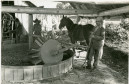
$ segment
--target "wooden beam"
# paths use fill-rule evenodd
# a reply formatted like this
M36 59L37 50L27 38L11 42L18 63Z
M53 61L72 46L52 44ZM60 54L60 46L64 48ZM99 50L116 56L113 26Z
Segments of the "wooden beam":
M32 38L33 30L32 32L33 26L33 15L31 14L29 14L29 19L28 17L29 21L28 19L29 23L29 50L31 50L33 41L33 36Z
M83 3L96 4L106 5L107 4L129 4L129 0L54 0L52 1L61 2L74 3Z
M60 14L69 15L84 14L95 14L93 13L97 14L96 13L95 11L90 9L91 10L86 9L88 10L82 10L78 9L80 10L74 9L64 9L50 8L44 8L30 7L16 6L2 6L1 12L2 10L2 12L17 13L21 13L36 14Z
M125 6L125 7L118 8L106 11L102 12L99 13L99 16L107 16L118 15L124 13L129 13L129 6Z
M117 15L109 17L104 17L104 19L117 20L125 18L129 18L129 15L124 16L120 15Z
M89 17L97 17L99 15L97 14L78 14L78 16Z

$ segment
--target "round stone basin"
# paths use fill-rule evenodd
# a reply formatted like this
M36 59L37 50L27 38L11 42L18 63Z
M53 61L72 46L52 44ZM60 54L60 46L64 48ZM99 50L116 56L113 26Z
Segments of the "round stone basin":
M51 78L56 77L68 72L72 69L73 57L71 57L68 59L60 62L60 63L52 65L42 65L26 66L10 66L2 65L1 68L1 75L2 81L18 82L30 81L41 80Z

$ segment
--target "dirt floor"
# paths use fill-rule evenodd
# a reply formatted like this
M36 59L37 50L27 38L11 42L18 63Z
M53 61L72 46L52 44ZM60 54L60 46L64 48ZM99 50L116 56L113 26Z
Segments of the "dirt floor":
M129 56L128 52L129 54L128 48L129 50L129 46L127 45L125 46L125 44L123 44L125 47L118 48L119 47L111 47L107 45L105 45L104 50L104 52L102 62L108 66L109 67L118 72L121 76L121 78L125 79L126 83L127 84L128 84L128 54Z
M84 59L75 59L74 61L73 70L70 72L64 75L59 78L55 79L51 81L43 82L45 81L38 81L34 83L22 83L25 84L128 84L128 58L127 53L124 53L114 49L113 47L113 49L110 47L105 45L104 48L104 53L102 61L99 68L95 70L89 70L84 68L83 69L81 65L84 63ZM7 44L2 46L2 65L17 65L21 66L25 65L29 65L31 64L26 62L29 56L28 53L28 45L27 43L23 43L21 44ZM120 52L121 54L121 55L119 54Z
M21 44L10 44L12 45L8 44L2 45L2 58L1 56L2 61L1 59L2 63L0 64L5 65L16 66L20 66L29 65L24 62L24 60L25 62L29 55L28 54L29 51L28 46L28 44L27 43L23 43Z

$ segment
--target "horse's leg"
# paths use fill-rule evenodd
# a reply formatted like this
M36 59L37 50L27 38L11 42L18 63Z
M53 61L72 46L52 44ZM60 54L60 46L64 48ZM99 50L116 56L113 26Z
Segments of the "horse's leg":
M90 35L86 34L84 34L84 38L86 43L88 47L88 49L86 49L87 55L86 56L86 60L90 59L89 58L88 56L89 52L90 42Z
M72 36L70 36L71 43L74 44L75 44L75 42ZM74 54L76 54L74 46L72 49L73 49Z
M88 38L84 39L86 40L86 43L89 47L90 41L90 39Z
M84 37L86 41L86 43L89 47L91 40L91 35L93 34L90 33L84 36Z
M72 48L74 53L75 53L75 48L74 47ZM72 44L75 44L75 42L72 42Z

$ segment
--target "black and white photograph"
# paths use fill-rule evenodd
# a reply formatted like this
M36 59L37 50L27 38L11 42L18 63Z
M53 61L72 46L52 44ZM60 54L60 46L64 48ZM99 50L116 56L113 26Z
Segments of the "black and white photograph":
M0 38L1 56L0 73L1 77L0 82L2 84L128 84L128 75L129 43L129 0L0 0L1 21L0 24L1 25L0 32L1 30Z

